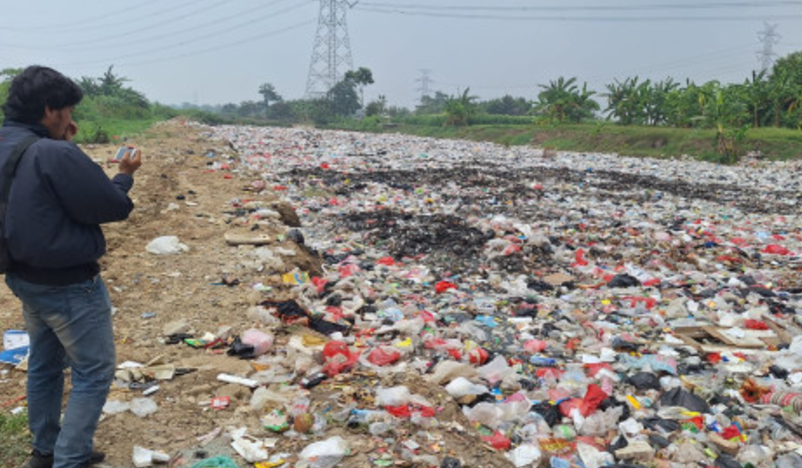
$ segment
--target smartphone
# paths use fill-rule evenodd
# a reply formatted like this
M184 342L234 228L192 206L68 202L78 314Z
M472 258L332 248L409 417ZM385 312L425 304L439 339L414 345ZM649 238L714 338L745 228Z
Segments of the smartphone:
M124 146L119 148L114 158L115 161L119 161L123 159L123 158L127 152L130 152L129 159L133 159L137 152L137 149Z

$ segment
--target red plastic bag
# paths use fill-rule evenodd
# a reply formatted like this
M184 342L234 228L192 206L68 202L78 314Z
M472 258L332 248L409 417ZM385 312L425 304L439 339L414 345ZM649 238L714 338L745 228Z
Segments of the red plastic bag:
M331 341L324 346L323 354L326 362L323 368L323 372L332 377L341 373L351 368L358 360L360 353L351 351L346 343L338 341Z
M590 364L586 364L585 366L588 370L588 377L595 377L600 370L606 369L614 372L612 366L608 363L594 363Z
M394 363L400 359L401 353L397 351L392 349L386 350L382 347L378 347L373 349L368 356L368 361L373 364L379 366L383 366L388 365Z
M747 329L754 330L769 330L769 328L767 324L761 321L749 319L745 319L745 325Z
M542 352L547 348L548 344L546 341L533 339L524 343L523 347L525 351L532 353L538 353Z
M381 265L390 266L394 266L395 264L393 257L388 256L382 258L377 261L377 264Z
M726 440L731 440L735 438L741 440L741 433L737 426L733 425L723 429L721 437Z
M582 266L586 266L588 265L588 261L584 258L585 254L586 253L584 249L578 249L576 252L575 257L575 261L572 265L573 267Z
M385 411L386 411L393 416L400 418L407 418L411 417L411 413L409 405L402 405L398 406L385 406Z
M605 392L596 384L589 384L586 394L582 402L580 409L581 414L586 417L594 413L605 399L606 399L610 396Z
M473 348L468 354L469 360L471 364L478 365L483 365L487 362L489 355L487 351L481 348Z
M338 268L338 272L342 278L346 278L353 275L360 270L359 266L354 264L349 264L345 265L342 265Z
M561 414L566 417L570 417L571 411L574 409L581 409L583 403L582 399L575 398L571 398L564 401L558 405Z
M776 244L770 244L763 249L761 253L780 255L789 255L791 252L784 247Z
M311 278L311 280L316 289L318 294L322 294L324 292L326 284L329 282L325 279L317 276L315 276Z
M435 290L437 294L441 294L450 289L456 289L458 288L456 284L449 282L445 281L441 281L435 284Z
M491 445L494 449L499 450L509 450L511 447L511 443L510 439L500 432L496 431L492 436L486 436L482 437L483 441Z

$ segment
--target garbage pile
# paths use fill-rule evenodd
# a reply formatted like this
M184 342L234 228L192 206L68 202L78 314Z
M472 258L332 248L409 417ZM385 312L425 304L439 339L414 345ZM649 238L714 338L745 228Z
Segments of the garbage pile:
M219 374L219 381L246 388L246 412L258 416L258 425L221 428L204 442L226 433L233 459L216 452L187 466L210 468L250 463L258 467L404 466L453 468L479 466L552 467L802 467L802 323L797 312L802 302L802 223L799 214L801 164L792 161L728 168L686 160L657 161L598 154L544 154L536 149L468 142L296 129L220 127L209 130L214 138L229 141L240 154L239 164L259 175L252 188L278 192L296 206L301 227L280 234L324 261L322 271L286 271L279 252L269 245L253 250L253 270L281 276L294 290L291 298L264 287L261 301L247 313L255 328L190 333L188 324L171 324L164 329L163 345L191 346L200 352L224 349L230 359L249 361L249 371ZM117 378L151 389L166 372L171 378L192 371L158 360L121 369ZM143 398L128 406L112 402L106 413L132 411L144 417L156 410L154 401ZM161 462L165 454L138 446L134 455L137 467ZM236 397L210 395L209 407L220 411L235 404ZM266 222L280 216L257 206Z
M282 348L273 345L272 336L259 338L270 346L245 356L261 360L263 371L244 376L255 389L251 407L264 410L263 427L277 434L313 434L318 441L306 447L330 454L320 459L301 454L298 466L334 466L350 453L347 440L326 438L332 427L343 427L386 448L369 454L365 466L481 466L438 439L443 431L468 434L499 453L492 466L617 467L657 466L776 467L802 466L802 341L797 310L802 300L799 163L772 163L757 167L724 167L690 161L653 161L598 154L559 154L552 158L530 148L504 148L489 144L308 130L220 127L213 134L234 144L246 166L262 175L265 187L283 191L300 212L304 246L326 260L323 273L298 282L295 300L267 298L257 309L270 328L301 327ZM461 412L448 421L429 387L447 395ZM336 405L314 405L318 385ZM247 459L253 463L269 459L266 452Z

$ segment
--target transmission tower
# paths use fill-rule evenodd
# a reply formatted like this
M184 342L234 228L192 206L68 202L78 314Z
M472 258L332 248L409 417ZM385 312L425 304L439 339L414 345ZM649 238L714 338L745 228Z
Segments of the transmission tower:
M320 8L318 26L309 69L306 90L307 98L323 97L344 76L345 72L353 68L353 63L347 26L346 17L347 10L354 7L359 1L350 2L343 0L320 0Z
M434 83L434 82L430 77L431 70L425 69L420 69L421 77L415 80L421 84L417 91L421 92L420 100L423 101L424 98L430 95L430 85Z
M780 36L776 31L778 26L777 24L771 25L764 21L764 30L758 34L759 39L763 46L762 50L757 53L758 60L761 62L761 71L766 72L773 66L776 55L774 52L774 46L779 43Z

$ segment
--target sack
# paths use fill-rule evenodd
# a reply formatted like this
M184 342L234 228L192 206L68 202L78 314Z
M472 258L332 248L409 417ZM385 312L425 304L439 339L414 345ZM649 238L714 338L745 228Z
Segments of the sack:
M0 274L6 274L11 266L12 261L5 236L5 220L11 186L17 168L22 156L29 147L40 138L36 134L26 138L15 147L5 165L2 172L2 186L0 186L0 218Z

